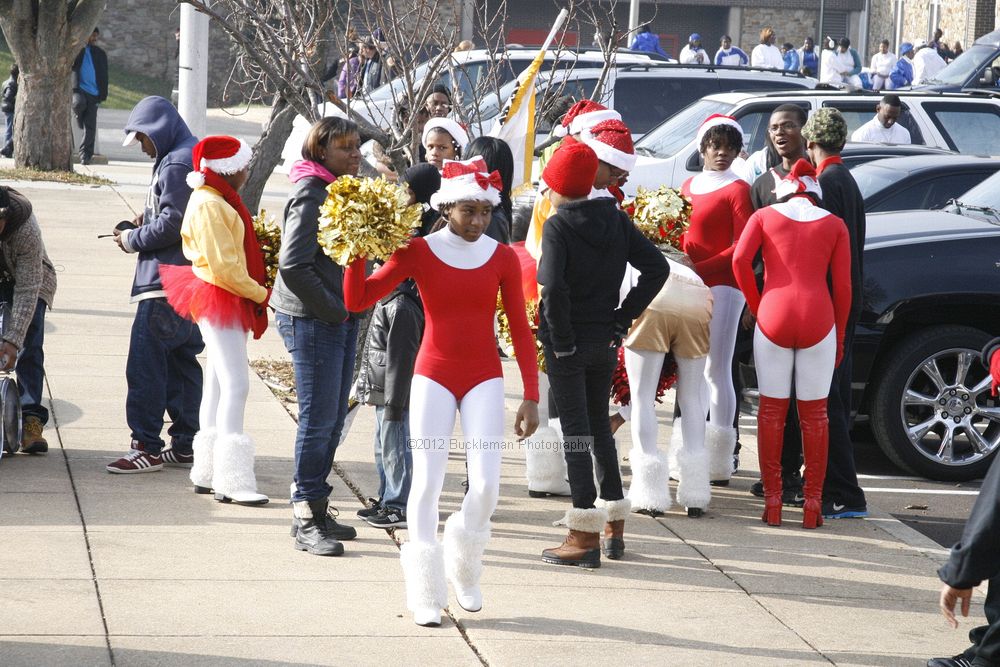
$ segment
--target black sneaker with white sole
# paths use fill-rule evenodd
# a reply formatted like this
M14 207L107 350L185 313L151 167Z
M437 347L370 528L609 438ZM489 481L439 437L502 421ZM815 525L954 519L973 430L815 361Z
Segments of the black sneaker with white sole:
M804 505L804 497L802 493L802 485L801 476L797 474L793 477L783 481L782 498L782 502L784 506L801 507ZM750 493L756 497L764 498L763 484L760 480L751 485Z
M831 500L822 502L822 517L829 519L860 518L864 518L868 516L867 505L853 506L836 502Z
M382 509L381 499L367 498L368 506L361 509L356 512L358 517L366 520L370 517L377 515Z
M367 523L372 526L378 528L406 528L406 512L387 507L383 507L381 511L376 515L366 519Z

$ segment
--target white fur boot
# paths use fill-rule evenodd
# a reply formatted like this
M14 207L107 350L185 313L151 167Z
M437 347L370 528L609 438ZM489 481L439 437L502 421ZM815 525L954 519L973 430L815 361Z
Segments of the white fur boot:
M218 436L214 450L214 470L212 487L215 492L215 499L224 502L233 502L246 505L264 505L270 499L265 495L257 493L257 487L254 471L254 442L249 436L243 433Z
M480 583L483 567L483 554L490 537L490 530L488 525L484 531L473 531L466 528L462 512L456 512L447 519L444 529L443 541L446 577L453 585L458 603L466 612L480 612L483 603Z
M678 461L679 454L682 449L684 444L682 430L682 417L677 417L673 422L668 452L668 467L670 478L680 482L682 471Z
M436 541L432 543L408 542L402 544L400 551L400 559L403 570L407 597L407 607L413 614L415 623L422 626L439 626L441 621L441 611L447 604L447 585L445 576L444 553L441 543Z
M630 461L632 476L627 498L631 503L632 511L645 511L653 513L663 513L669 510L672 505L669 486L669 478L670 472L667 456L659 451L651 456L647 456L637 447L633 447L630 453Z
M195 493L207 494L212 491L214 459L214 446L217 439L217 431L214 427L199 430L195 436L192 444L194 460L189 476L194 485Z
M570 488L566 479L567 473L565 458L561 447L562 443L561 435L553 428L542 426L531 437L524 440L526 471L529 496L534 498L550 496L570 496Z
M685 447L678 454L678 461L681 472L681 480L678 485L677 492L677 501L687 508L688 516L695 517L701 516L709 504L711 497L711 488L709 482L709 457L705 448Z
M732 427L722 427L707 423L706 427L705 444L709 459L709 480L728 482L733 474L733 456L736 444L737 430Z

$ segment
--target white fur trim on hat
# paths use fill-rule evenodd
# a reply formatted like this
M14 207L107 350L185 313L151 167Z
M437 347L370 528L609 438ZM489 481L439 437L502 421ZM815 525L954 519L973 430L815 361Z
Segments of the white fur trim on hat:
M578 115L571 121L569 129L569 134L578 134L585 131L606 120L622 120L621 114L613 110L605 109L585 113Z
M703 137L706 132L713 127L721 125L726 125L734 128L739 131L742 137L743 133L742 126L733 118L716 114L706 120L699 128L696 135L696 146L700 146Z
M809 176L801 176L797 178L783 178L777 183L773 192L779 202L792 195L797 194L812 193L818 198L822 199L822 190L817 180Z
M207 168L220 175L229 175L237 173L248 166L252 156L252 150L244 141L239 140L240 145L239 149L235 155L226 158L210 159L202 159L201 164L196 171L201 171Z
M465 149L469 142L469 136L459 123L452 119L448 118L431 118L425 125L422 136L422 142L425 146L428 135L432 130L439 129L443 130L449 134L459 146L461 150Z
M631 172L636 163L637 157L633 154L629 154L619 150L599 140L588 130L581 135L584 144L592 148L597 155L598 159L626 171Z
M430 203L433 209L440 211L443 205L455 203L461 201L474 201L487 202L495 206L499 206L501 199L500 191L491 185L484 189L477 180L475 172L454 177L442 179L440 189L430 197ZM453 161L445 160L446 164Z

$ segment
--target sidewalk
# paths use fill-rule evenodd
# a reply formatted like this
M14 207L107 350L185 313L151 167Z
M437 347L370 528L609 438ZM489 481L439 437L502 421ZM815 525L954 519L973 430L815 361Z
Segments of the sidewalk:
M658 519L634 515L626 522L626 558L591 572L547 565L539 559L541 549L558 544L565 530L551 526L569 504L567 499L530 500L525 491L523 453L505 452L500 501L486 558L483 612L468 615L454 604L440 629L414 626L405 605L397 544L388 533L364 525L353 514L377 490L371 452L373 410L362 408L337 456L342 476L333 475L333 503L360 533L342 558L319 558L292 549L288 497L295 423L262 382L253 375L245 428L257 441L257 477L272 503L258 509L224 504L193 494L184 469L137 475L110 476L103 467L127 448L124 370L132 313L127 294L135 262L108 239L95 239L143 201L142 190L17 184L34 203L51 258L60 272L56 308L47 318L46 363L52 413L47 457L11 456L0 461L0 546L7 566L0 573L0 666L165 665L169 666L399 664L485 665L622 664L715 665L921 665L928 657L954 654L966 646L965 632L982 617L981 596L959 631L949 630L937 610L937 566L945 552L888 516L829 522L816 532L800 529L801 511L785 510L786 526L771 529L760 522L762 502L747 493L756 476L755 441L746 436L740 472L728 489L717 489L705 518L689 519L678 509ZM442 519L461 503L462 459L453 453L442 499ZM273 329L249 347L251 356L285 358L285 351ZM511 424L521 389L515 365L507 361L507 405ZM626 457L631 443L623 432L618 453ZM281 210L279 199L263 202L271 210Z

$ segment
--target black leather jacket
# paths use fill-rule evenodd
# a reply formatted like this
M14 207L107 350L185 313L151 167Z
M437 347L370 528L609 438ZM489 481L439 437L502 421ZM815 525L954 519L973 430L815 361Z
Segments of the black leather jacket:
M413 282L408 279L376 306L368 331L357 381L356 398L366 405L385 406L384 419L388 421L401 421L403 410L408 409L411 380L424 326L424 315L419 295Z
M319 209L326 198L326 184L321 178L309 176L300 180L290 194L285 207L279 259L279 270L270 302L277 311L293 316L315 318L331 324L341 324L349 315L343 300L343 269L332 261L321 249L317 240Z

